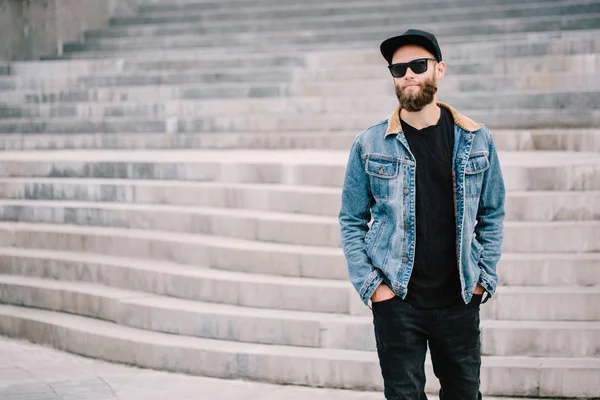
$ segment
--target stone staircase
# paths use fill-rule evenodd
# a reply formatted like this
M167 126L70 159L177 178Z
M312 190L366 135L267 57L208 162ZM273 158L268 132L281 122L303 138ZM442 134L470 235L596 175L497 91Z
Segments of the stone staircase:
M413 26L437 33L449 69L438 96L467 115L493 128L507 187L504 255L498 267L501 283L497 296L482 307L482 390L486 396L600 398L600 1L518 0L389 1L243 0L144 0L136 17L115 16L105 30L86 33L85 42L65 44L62 55L49 55L45 61L0 65L0 268L0 334L21 337L82 355L146 367L215 377L252 379L289 384L369 390L382 390L369 309L363 306L347 279L346 264L340 246L337 216L349 145L358 133L390 113L396 104L392 83L377 47L381 40ZM439 386L428 362L427 392L434 393Z

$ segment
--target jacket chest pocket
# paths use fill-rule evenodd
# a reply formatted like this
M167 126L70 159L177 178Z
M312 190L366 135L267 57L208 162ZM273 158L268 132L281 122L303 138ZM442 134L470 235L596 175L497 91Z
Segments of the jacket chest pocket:
M482 187L484 173L489 167L489 162L487 154L483 153L472 154L468 161L465 170L465 192L466 196L476 197L480 195Z
M396 183L399 172L399 162L391 158L369 155L367 157L365 166L369 179L373 196L377 199L387 199L392 198L395 194Z

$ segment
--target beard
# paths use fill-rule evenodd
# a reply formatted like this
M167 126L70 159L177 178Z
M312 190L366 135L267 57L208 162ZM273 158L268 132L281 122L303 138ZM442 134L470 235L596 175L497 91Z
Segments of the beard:
M410 112L417 112L422 110L427 105L433 102L435 94L437 93L437 83L434 75L427 79L422 83L418 84L419 89L416 93L409 92L413 89L405 90L400 89L398 85L395 85L395 90L401 109L404 109Z

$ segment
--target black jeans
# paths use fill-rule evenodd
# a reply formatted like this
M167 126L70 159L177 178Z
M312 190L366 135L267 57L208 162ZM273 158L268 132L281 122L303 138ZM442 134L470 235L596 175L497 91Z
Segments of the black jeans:
M435 374L441 384L440 400L471 400L482 399L479 391L481 359L480 324L479 308L481 303L481 295L475 295L468 305L462 304L436 309L417 309L398 297L372 304L374 327L379 359L384 382L384 392L386 400L423 400L427 398L424 392L425 384L425 374L424 365L428 343Z

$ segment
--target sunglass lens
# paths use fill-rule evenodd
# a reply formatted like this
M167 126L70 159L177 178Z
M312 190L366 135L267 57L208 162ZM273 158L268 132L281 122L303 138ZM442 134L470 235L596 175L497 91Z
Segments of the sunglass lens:
M398 78L403 77L406 73L408 65L406 64L395 64L390 66L390 70L393 77Z
M420 74L426 72L427 68L427 60L420 60L418 61L414 61L410 63L409 64L410 67L412 71L416 74Z

